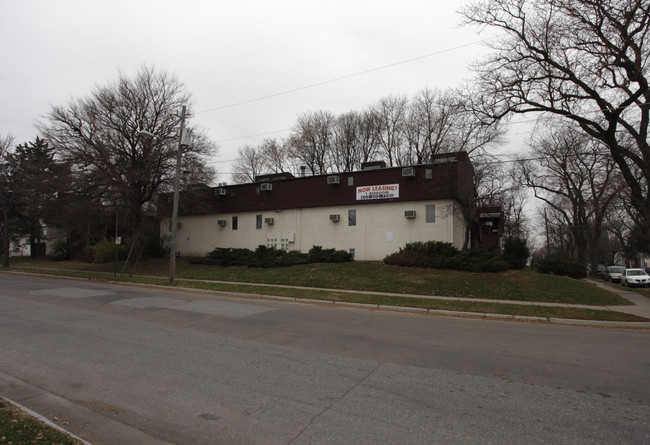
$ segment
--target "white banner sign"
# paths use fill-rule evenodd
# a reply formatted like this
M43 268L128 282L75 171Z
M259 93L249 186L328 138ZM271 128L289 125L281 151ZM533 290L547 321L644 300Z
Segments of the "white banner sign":
M399 184L388 184L386 185L377 185L357 187L356 190L356 199L359 200L386 199L399 197Z

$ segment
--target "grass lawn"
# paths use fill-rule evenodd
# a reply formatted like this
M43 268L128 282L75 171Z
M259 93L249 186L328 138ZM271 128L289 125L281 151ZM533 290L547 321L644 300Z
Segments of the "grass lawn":
M626 291L635 292L650 299L650 288L644 287L629 287L627 286L623 287L622 285L614 283L608 283L609 286L615 288L619 287L618 288L626 290Z
M16 444L14 445L39 444L79 445L83 443L71 437L56 429L52 428L27 414L0 397L0 444Z
M604 310L596 311L577 308L560 308L515 304L520 301L595 305L625 305L630 303L621 297L581 280L542 274L527 270L494 274L396 267L377 262L358 262L339 264L321 263L280 268L222 267L190 264L189 259L181 258L177 261L176 280L179 286L231 292L235 292L374 304L391 305L460 311L537 316L551 318L567 318L621 321L644 321L638 317ZM26 266L50 273L81 277L112 279L114 264L95 264L41 260L22 258L12 260L12 266ZM125 274L120 279L121 264L118 270L118 280L151 284L166 285L169 272L167 259L158 259L140 263L132 278ZM459 301L382 295L384 293L471 298L512 301L513 304ZM279 287L273 285L305 286L315 289L305 290ZM67 269L67 272L47 271L41 268ZM189 280L220 281L228 283L204 283ZM263 285L239 284L235 283L255 283ZM109 275L98 275L97 272L105 272ZM161 278L144 278L142 275ZM349 292L336 292L343 289Z

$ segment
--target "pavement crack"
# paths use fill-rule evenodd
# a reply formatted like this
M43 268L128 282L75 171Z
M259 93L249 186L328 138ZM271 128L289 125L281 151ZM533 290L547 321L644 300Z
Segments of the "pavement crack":
M332 402L327 405L327 406L310 418L309 422L300 430L296 436L287 443L287 445L290 445L300 438L305 431L320 417L325 413L329 411L335 403L345 398L348 394L354 390L363 383L379 369L382 364L381 362L368 372L354 384L351 386Z

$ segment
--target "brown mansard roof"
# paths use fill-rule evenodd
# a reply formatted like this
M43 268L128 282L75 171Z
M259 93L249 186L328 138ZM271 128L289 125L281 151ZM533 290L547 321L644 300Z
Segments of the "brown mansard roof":
M184 191L181 195L179 212L181 216L191 215L266 211L284 209L336 206L355 206L386 202L397 202L442 199L454 199L466 204L474 201L473 170L466 151L435 156L432 163L414 166L371 169L359 171L313 176L295 177L291 174L269 175L256 178L258 182L196 189ZM355 196L357 187L387 184L399 184L399 198L358 201ZM412 168L415 176L403 176L403 168ZM166 209L165 214L169 214L171 205L165 205ZM427 179L427 170L431 170L431 179ZM351 176L353 185L349 187L348 180ZM338 185L335 178L328 181L328 177L338 177ZM284 179L278 179L279 175L283 175Z

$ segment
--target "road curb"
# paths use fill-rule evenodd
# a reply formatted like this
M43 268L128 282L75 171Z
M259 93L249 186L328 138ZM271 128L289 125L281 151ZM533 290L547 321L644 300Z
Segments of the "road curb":
M0 392L3 398L37 418L73 437L82 440L84 444L99 443L110 445L126 444L171 445L170 443L155 438L132 426L122 423L103 414L40 388L0 371ZM60 419L69 426L65 428L49 420L55 418ZM25 405L29 405L28 409Z
M536 323L545 323L555 325L567 325L571 326L646 329L650 330L650 322L628 322L549 318L543 317L473 312L453 311L437 309L359 303L280 296L250 293L224 291L175 286L174 287L161 285L104 280L99 280L109 284L140 287L156 288L172 292L177 291L238 297L242 298L295 303L310 304L325 306L340 306L359 309L384 311L465 318L515 322ZM17 271L2 271L8 273L42 276L55 279L64 279L82 281L98 281L91 278L82 278ZM514 301L506 303L515 305L525 303ZM445 300L452 300L455 298L441 297ZM527 304L534 306L536 302L531 302ZM603 310L612 310L603 306ZM465 300L463 297L457 300ZM434 299L436 297L426 297Z
M52 428L61 432L74 439L79 441L85 445L92 445L92 443L87 441L80 437L67 430L49 419L14 401L5 397L0 396L0 398L32 417Z

